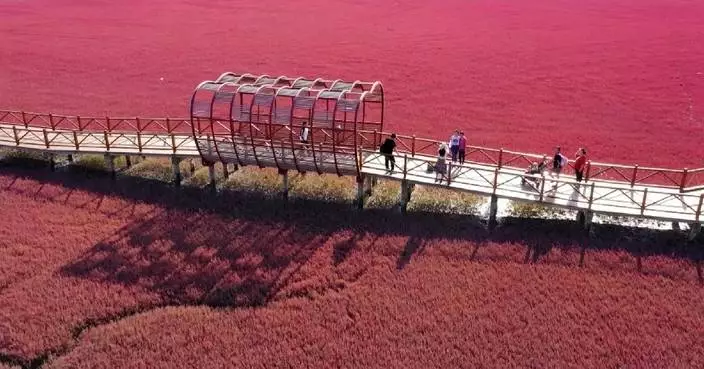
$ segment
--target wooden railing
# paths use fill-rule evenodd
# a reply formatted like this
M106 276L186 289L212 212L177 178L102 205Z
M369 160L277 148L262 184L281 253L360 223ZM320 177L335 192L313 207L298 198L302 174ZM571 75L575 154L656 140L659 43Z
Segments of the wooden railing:
M73 131L54 130L46 128L39 128L31 126L26 128L21 125L5 125L0 127L0 145L21 147L27 149L42 150L60 152L113 153L118 154L173 155L178 153L183 156L198 156L192 136L183 134L179 135L162 133L118 132L110 132L106 131L100 132L71 130Z
M561 176L559 179L541 175L528 175L512 168L447 162L447 172L442 176L424 169L433 163L433 158L425 155L405 153L397 156L394 172L387 175L416 183L430 184L487 195L493 195L514 200L544 203L573 209L667 220L675 220L698 222L702 220L702 206L704 202L704 194L697 195L674 192L670 189L654 187L630 187L627 183L615 184L600 181L587 183L583 183ZM377 168L383 172L383 155L372 151L366 151L364 157L364 168ZM531 180L536 180L537 185Z
M151 143L164 139L162 134L169 136L168 141L174 141L180 136L192 136L193 129L189 118L139 118L89 117L58 115L29 112L0 110L0 124L13 126L16 131L9 135L19 142L33 135L39 135L46 144L71 146L79 150L91 145L97 150L99 145L107 149L115 147L118 140L133 140L136 147L141 151ZM675 169L621 165L588 161L584 179L589 180L611 181L615 183L628 183L631 187L642 186L676 188L683 192L704 190L704 168L690 169ZM469 145L466 151L466 162L493 166L520 169L527 167L530 163L550 159L551 156ZM438 146L444 141L397 134L398 151L413 157L417 155L436 155ZM218 121L210 122L206 119L201 119L201 126L195 130L202 133L204 137L215 135L247 136L248 132L233 133L228 122ZM391 133L371 131L356 132L358 145L364 147L376 147ZM184 143L170 142L170 150L175 153ZM564 171L568 174L573 172L572 163ZM332 133L324 131L322 132L332 138Z
M642 186L677 188L683 193L704 188L704 168L692 169L676 169L649 167L642 167L636 164L632 166L588 161L585 170L585 179L607 181L620 183L627 182L631 187ZM500 168L507 167L517 169L523 169L534 162L540 162L544 160L551 160L552 156L475 146L468 145L466 149L466 163L493 165ZM409 154L412 158L416 155L437 155L437 151L440 144L446 144L448 142L396 134L397 150L402 154ZM365 139L370 139L379 144L392 133L386 132L366 132L362 134ZM563 169L563 173L570 174L574 173L573 160L571 160L568 167Z

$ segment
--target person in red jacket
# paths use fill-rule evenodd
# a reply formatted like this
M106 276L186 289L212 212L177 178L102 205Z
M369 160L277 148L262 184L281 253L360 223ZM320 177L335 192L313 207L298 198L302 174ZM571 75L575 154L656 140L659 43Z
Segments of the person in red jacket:
M581 182L583 178L584 171L586 167L587 159L586 155L586 151L584 148L580 148L576 154L576 159L574 163L574 167L576 175L576 181Z

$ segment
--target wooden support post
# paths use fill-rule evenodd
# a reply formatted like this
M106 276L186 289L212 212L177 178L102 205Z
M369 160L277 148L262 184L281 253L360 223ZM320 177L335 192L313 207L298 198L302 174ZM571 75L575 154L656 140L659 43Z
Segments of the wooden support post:
M104 159L105 157L105 164L108 171L112 179L116 178L115 164L114 160L115 158L113 155L109 154L105 154Z
M216 190L216 176L214 163L208 165L209 183L209 185L211 189L211 191L215 192Z
M576 219L579 225L583 227L586 231L590 229L593 218L593 214L594 213L589 210L579 210L577 213L577 219Z
M195 170L195 165L193 159L190 159L189 162L189 173L191 176L194 175L196 168Z
M363 183L364 188L364 192L365 196L371 196L372 194L373 188L376 181L376 178L372 176L365 176L364 179L364 185Z
M180 169L180 164L181 160L180 158L176 156L172 156L171 158L173 177L175 186L177 187L181 186L182 176Z
M641 216L643 215L645 210L647 197L648 192L648 188L646 187L644 190L644 192L641 207Z
M702 211L704 200L704 194L700 195L699 203L695 215L695 222L699 223L700 221Z
M131 159L132 158L128 155L125 156L126 167L129 168L130 168L132 164Z
M282 177L282 197L284 200L288 200L289 190L289 185L288 170L280 169L279 168L279 173Z
M590 231L592 225L594 213L590 211L585 211L584 224L584 228L586 231Z
M688 241L692 241L697 237L701 230L701 223L695 222L697 223L692 223L690 224L690 228L688 236Z
M489 216L489 227L492 228L497 224L498 202L498 198L496 194L492 194L490 199Z
M402 214L405 214L407 210L407 206L410 201L411 196L412 188L411 184L406 180L405 179L401 181L400 205L400 210Z

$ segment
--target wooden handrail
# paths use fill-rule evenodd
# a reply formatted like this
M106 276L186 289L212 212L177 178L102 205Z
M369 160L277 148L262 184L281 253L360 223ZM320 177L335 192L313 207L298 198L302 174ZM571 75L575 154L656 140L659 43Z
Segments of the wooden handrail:
M7 119L5 123L14 127L20 124L26 129L37 128L43 128L53 131L70 131L77 130L90 132L92 125L104 125L108 133L123 133L127 134L144 133L143 129L150 128L142 126L142 121L146 120L150 122L162 122L168 134L181 131L182 126L184 135L192 131L190 118L168 118L120 117L87 117L64 115L60 115L21 111L0 110L0 123ZM666 182L667 187L677 188L684 193L689 189L697 189L704 186L704 176L701 183L696 183L695 174L704 172L704 168L680 169L649 167L637 165L634 166L588 161L585 179L588 181L593 179L611 173L611 169L631 170L630 185L634 186L641 183L656 186L662 186L662 181ZM500 167L510 166L505 159L506 154L530 158L541 159L541 155L501 149L467 145L468 152L483 152L487 161L478 161L491 165L498 163ZM430 150L432 144L441 144L445 141L396 134L401 143L399 153L410 151L411 157L419 154L419 144L425 150ZM373 144L378 145L379 138L389 133L374 130ZM135 127L137 132L119 128L125 125ZM404 150L403 145L410 139L410 147ZM639 177L638 173L646 171L652 173ZM517 158L511 158L508 163L512 163ZM71 126L60 130L59 126ZM602 175L597 177L593 170ZM652 180L656 176L660 181ZM174 125L172 120L179 121ZM364 134L365 130L358 133ZM694 183L687 183L694 180Z

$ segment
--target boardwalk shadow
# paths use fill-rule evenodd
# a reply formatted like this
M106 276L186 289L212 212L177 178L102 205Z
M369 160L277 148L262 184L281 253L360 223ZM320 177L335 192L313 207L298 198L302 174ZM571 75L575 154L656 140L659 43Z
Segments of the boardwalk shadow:
M540 262L557 249L562 251L584 246L584 233L574 221L506 218L497 230L490 232L484 226L483 220L473 217L439 213L410 212L403 217L392 211L380 209L356 212L347 204L310 200L297 200L286 203L279 199L250 193L224 192L213 196L206 190L191 188L178 189L166 183L121 176L115 181L105 178L86 179L77 174L10 168L3 168L3 172L20 177L28 177L44 184L60 184L66 191L49 200L63 203L75 190L88 191L96 196L87 206L99 208L104 196L117 196L139 202L157 205L159 210L135 221L93 247L61 270L64 275L138 286L157 293L169 303L200 303L215 306L259 306L270 301L331 236L343 230L351 231L351 236L333 245L332 263L336 266L344 262L356 248L363 234L376 238L387 236L408 238L396 261L397 269L403 269L435 239L473 246L463 248L464 261L481 257L483 245L527 245L525 260L514 261ZM638 258L655 255L686 259L699 264L703 257L698 248L684 245L682 233L657 231L605 225L595 226L598 237L589 240L588 250L623 250ZM28 191L14 188L11 183L7 190ZM119 212L129 212L131 204ZM549 259L550 263L563 261ZM564 261L576 265L577 261Z

